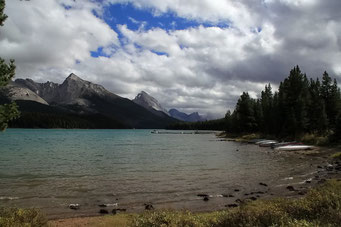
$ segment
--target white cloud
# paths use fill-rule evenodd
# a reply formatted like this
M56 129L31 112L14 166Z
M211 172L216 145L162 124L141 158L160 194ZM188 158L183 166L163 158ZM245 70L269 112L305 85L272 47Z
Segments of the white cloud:
M222 28L217 26L207 27L201 26L178 30L165 30L164 26L147 29L143 24L148 22L137 21L132 14L130 21L141 25L138 30L130 30L127 25L117 25L117 31L121 33L122 38L119 43L117 35L102 19L93 15L92 11L96 11L97 15L102 15L103 6L93 1L53 0L37 0L33 1L7 1L6 12L9 17L1 31L0 41L1 57L16 58L18 69L17 77L28 77L42 81L50 80L60 82L69 73L74 72L85 79L101 84L113 92L132 99L139 91L144 90L157 98L167 108L177 108L186 112L198 111L202 113L213 113L222 117L227 109L233 109L237 99L243 91L249 91L254 98L267 82L271 82L275 84L285 78L292 67L298 64L311 77L321 76L324 70L341 79L341 0L336 0L226 0L222 1L196 0L183 1L177 0L104 0L106 4L113 3L129 3L142 10L150 10L156 15L173 13L177 16L202 22L216 23L223 22L232 25ZM103 51L108 57L92 58L89 52L103 46ZM63 3L66 8L71 7L69 11L60 4Z
M100 19L93 15L92 10L98 9L98 5L86 1L78 2L73 1L36 0L32 1L6 1L6 6L5 11L9 16L1 30L0 44L1 56L7 58L15 58L18 66L19 75L28 75L32 77L43 69L48 70L54 67L64 68L73 67L76 61L83 61L90 58L90 51L96 51L99 46L119 45L117 34L105 23ZM67 10L58 2L62 2L67 6L71 6L74 8Z

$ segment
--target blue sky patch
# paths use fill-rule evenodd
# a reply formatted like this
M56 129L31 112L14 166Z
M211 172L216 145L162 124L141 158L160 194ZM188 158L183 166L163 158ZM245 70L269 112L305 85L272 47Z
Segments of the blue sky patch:
M115 4L107 6L104 10L104 18L105 22L109 24L112 28L116 30L117 25L121 25L126 24L130 30L138 30L144 23L144 29L146 30L158 27L167 30L179 30L186 29L190 27L196 27L200 25L207 27L215 26L222 27L229 27L228 23L223 22L216 24L206 22L204 23L179 17L173 13L170 12L156 16L153 13L151 9L142 8L142 9L134 7L131 3L127 4Z
M151 50L151 52L160 56L163 55L169 57L169 54L164 52L154 51L156 50Z
M127 28L131 30L136 31L140 29L147 30L154 28L159 28L168 31L189 29L187 28L202 26L206 27L210 27L215 26L215 27L226 28L230 26L227 22L223 22L215 24L207 22L204 23L179 17L174 13L170 12L155 16L151 8L136 8L130 3L127 4L113 4L109 5L104 8L103 19L113 30L115 30L122 45L123 36L117 27L119 25L127 25ZM103 48L100 48L96 51L92 51L91 54L92 57L105 56L103 52ZM168 55L165 53L154 52L155 54L162 55ZM93 10L93 14L97 17L100 16Z
M99 47L96 51L92 51L90 52L92 57L95 57L96 58L100 56L105 56L105 54L103 52L103 47Z

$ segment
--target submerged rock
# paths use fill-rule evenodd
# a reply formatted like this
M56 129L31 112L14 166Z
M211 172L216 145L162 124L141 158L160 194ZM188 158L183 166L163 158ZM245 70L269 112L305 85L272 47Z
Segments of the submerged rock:
M102 214L109 214L109 211L104 209L100 209L99 213Z
M69 208L75 210L76 210L80 209L80 205L78 204L69 204Z
M228 198L235 197L233 195L229 194L223 194L223 197L227 197L225 198L230 197Z
M240 203L244 202L240 199L236 199L238 200L235 200L235 202Z
M145 205L145 210L154 210L154 208L152 204L151 203L147 203L143 205Z
M322 179L318 181L318 184L322 184L326 182L326 179Z
M292 186L287 186L286 188L290 191L295 191L295 188Z
M234 207L238 207L238 204L228 204L226 205L225 206L225 207L234 208Z
M198 197L209 197L209 195L207 194L197 194Z
M301 191L297 193L300 195L304 195L308 192L304 191Z
M112 210L112 214L116 214L121 212L125 212L127 210L123 208L116 208Z
M335 170L340 171L341 171L341 165L340 167L339 165L335 167Z
M332 171L334 169L333 165L329 164L324 168L328 171Z
M209 197L205 197L204 196L203 201L209 201Z
M118 203L114 203L112 204L103 204L97 205L100 207L117 207L118 205Z

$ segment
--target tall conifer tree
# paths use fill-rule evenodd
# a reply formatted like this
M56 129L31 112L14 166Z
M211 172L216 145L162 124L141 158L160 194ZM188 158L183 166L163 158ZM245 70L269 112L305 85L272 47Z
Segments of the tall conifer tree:
M4 130L7 128L8 124L9 121L18 117L19 115L19 110L18 112L17 105L13 102L9 104L0 105L0 130ZM14 77L15 73L15 69L14 60L9 60L11 61L7 64L4 59L0 58L0 88L6 86L13 77ZM3 24L7 17L4 13L5 4L5 0L0 0L0 26L3 26Z

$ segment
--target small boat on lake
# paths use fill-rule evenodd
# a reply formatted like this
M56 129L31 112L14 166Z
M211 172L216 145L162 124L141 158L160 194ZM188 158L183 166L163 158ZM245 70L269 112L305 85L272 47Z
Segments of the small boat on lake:
M311 150L315 148L314 146L306 145L288 145L284 146L280 146L274 149L277 151L296 151L307 150Z
M267 142L263 142L258 145L261 147L270 147L274 144L278 143L278 141L265 141Z
M270 147L272 143L273 144L278 143L278 141L272 140L262 140L255 143L255 144L260 146L263 147Z
M253 140L249 140L248 143L252 144L256 144L258 142L266 140L264 139L251 139Z
M304 144L299 142L293 141L291 142L283 142L272 144L271 143L271 148L282 147L282 146L295 145L304 145Z

